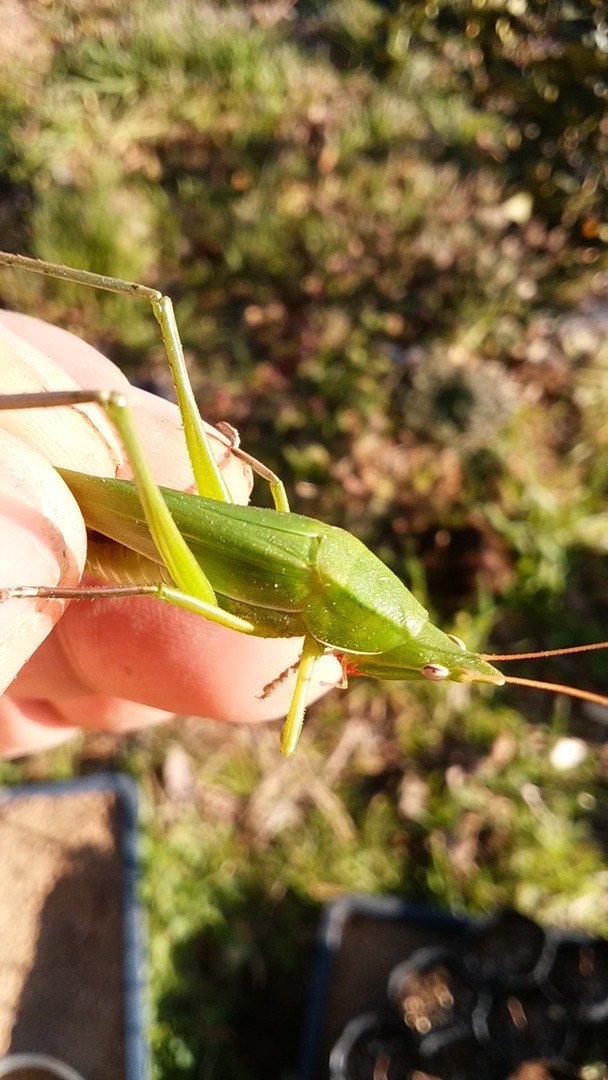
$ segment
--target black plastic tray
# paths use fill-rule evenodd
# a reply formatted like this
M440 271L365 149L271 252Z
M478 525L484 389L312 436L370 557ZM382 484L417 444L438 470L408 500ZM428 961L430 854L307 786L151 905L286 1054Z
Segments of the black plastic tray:
M454 944L473 923L469 920L390 897L348 894L327 906L323 916L300 1057L299 1080L327 1080L330 1051L347 1023L357 1016L383 1007L386 1003L387 982L390 973L397 963L424 946Z
M469 1075L472 1061L487 1075L504 1077L525 1060L565 1061L555 1075L575 1075L575 1066L566 1062L605 1062L608 1051L608 940L541 926L517 912L506 909L481 919L470 919L403 902L396 898L349 894L327 906L321 926L300 1059L299 1080L328 1080L328 1076L365 1075L374 1072L374 1060L392 1061L399 1076L408 1061L434 1063L443 1074L443 1059L450 1075ZM406 979L412 980L408 998L398 997ZM404 1025L401 1008L407 1002L412 1010ZM453 998L448 984L461 988ZM429 972L426 988L418 980Z

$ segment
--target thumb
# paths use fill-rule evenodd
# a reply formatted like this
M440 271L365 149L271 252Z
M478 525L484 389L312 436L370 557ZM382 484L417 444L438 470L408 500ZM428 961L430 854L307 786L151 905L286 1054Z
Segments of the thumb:
M83 569L86 551L86 531L76 503L58 474L40 454L0 428L0 589L13 585L52 585L77 586ZM0 694L4 690L50 631L63 612L64 601L16 598L0 603Z

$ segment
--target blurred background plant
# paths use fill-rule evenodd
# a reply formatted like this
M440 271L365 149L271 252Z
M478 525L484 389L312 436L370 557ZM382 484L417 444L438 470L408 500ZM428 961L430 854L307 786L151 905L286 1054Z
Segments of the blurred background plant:
M5 0L0 57L0 220L2 247L154 284L173 297L201 408L208 420L230 419L246 446L285 477L296 509L353 530L414 588L439 622L481 649L551 648L605 637L608 607L606 486L608 477L607 239L608 31L601 5L514 0L437 0L404 4L358 0L235 3L154 0L30 3ZM195 720L121 740L94 735L56 754L0 767L3 780L80 772L116 763L139 776L146 804L146 898L151 934L155 1074L159 1079L288 1077L293 1071L310 948L321 903L344 889L387 891L474 913L508 901L537 918L607 932L608 888L605 860L606 712L534 693L358 684L313 709L297 763L278 761L275 731L230 730ZM0 280L2 302L66 326L99 346L136 378L169 394L164 357L147 306L6 272ZM592 654L522 671L608 691L607 657ZM567 744L584 752L559 756Z

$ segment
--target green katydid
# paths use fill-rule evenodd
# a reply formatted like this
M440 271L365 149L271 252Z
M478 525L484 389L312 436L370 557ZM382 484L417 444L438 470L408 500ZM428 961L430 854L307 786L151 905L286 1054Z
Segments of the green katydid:
M96 596L153 595L234 630L263 637L303 637L303 647L297 669L294 692L281 735L281 751L288 756L295 751L302 728L308 689L316 660L331 651L341 663L344 676L363 675L382 679L506 683L540 686L606 705L608 698L583 690L502 675L489 661L513 658L470 653L459 639L434 627L425 609L390 570L358 540L346 531L291 512L283 485L277 476L234 444L232 450L270 483L275 510L234 505L212 454L189 381L171 301L155 289L10 253L0 253L0 265L13 266L56 278L147 300L158 320L172 372L198 495L157 487L142 453L127 401L122 393L77 391L20 394L0 397L0 409L27 409L94 402L104 409L122 440L135 482L91 476L62 469L58 470L77 501L89 532L88 568L108 584L74 589L40 586L0 587L0 600L25 597L81 599ZM539 654L546 655L605 647L605 643ZM267 693L286 673L279 673Z

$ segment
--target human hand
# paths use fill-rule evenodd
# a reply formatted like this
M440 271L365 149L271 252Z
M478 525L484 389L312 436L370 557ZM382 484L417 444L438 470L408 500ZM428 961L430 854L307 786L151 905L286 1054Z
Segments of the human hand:
M168 718L176 713L200 715L230 722L257 722L284 716L294 687L292 675L262 701L261 689L299 659L300 639L262 639L236 633L190 613L148 597L74 601L13 599L0 605L0 756L12 757L48 748L68 739L78 727L124 733ZM87 407L0 412L0 585L79 585L86 556L86 532L77 505L52 465L125 478L132 476L115 434L97 408ZM71 334L26 316L0 312L2 394L65 388L127 389L142 443L156 480L169 487L191 491L193 483L177 406L130 386L124 375L106 358ZM235 499L246 503L250 490L249 471L230 453L223 437L212 429L213 448ZM329 655L317 661L311 701L340 679L339 663Z

